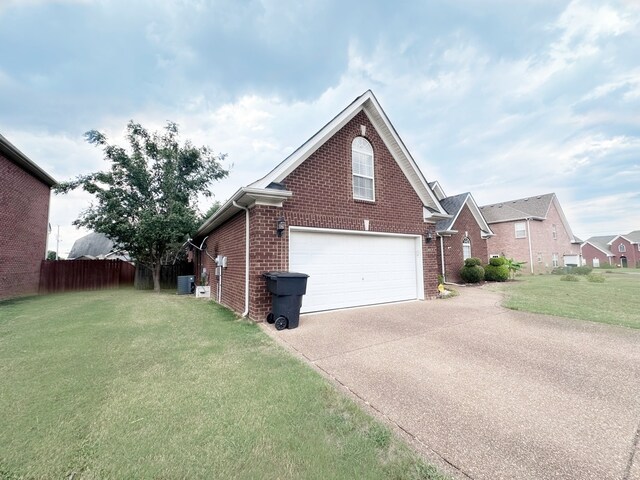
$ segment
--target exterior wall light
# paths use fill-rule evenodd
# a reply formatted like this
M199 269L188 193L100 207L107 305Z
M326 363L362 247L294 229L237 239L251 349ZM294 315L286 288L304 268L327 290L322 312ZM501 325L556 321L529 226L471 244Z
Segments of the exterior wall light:
M277 219L276 229L277 235L278 237L282 237L286 224L284 217L281 217Z
M432 240L433 239L431 231L427 231L425 235L425 241L426 243L430 243Z

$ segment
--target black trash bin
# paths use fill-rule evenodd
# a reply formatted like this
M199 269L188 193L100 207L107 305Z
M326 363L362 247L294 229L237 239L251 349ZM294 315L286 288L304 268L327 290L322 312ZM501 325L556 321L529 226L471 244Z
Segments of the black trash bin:
M268 323L275 323L276 329L281 330L285 328L293 329L298 327L302 297L306 292L306 287L308 275L303 273L274 271L262 274L267 280L267 286L269 291L272 295L272 309L266 319Z

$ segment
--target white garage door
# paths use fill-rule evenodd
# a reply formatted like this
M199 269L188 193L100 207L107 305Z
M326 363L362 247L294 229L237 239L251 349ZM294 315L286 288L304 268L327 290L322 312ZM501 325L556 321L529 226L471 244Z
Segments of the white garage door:
M303 297L302 312L310 312L414 299L423 298L422 263L421 237L385 235L367 233L293 229L290 233L289 256L289 271L308 273L307 294Z

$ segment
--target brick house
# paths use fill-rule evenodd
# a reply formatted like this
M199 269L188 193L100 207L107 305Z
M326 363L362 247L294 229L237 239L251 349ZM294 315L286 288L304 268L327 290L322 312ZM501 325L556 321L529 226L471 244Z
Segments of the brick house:
M581 245L581 250L584 261L586 264L595 268L609 264L613 266L619 266L623 268L632 267L640 268L640 230L636 230L624 235L595 236L588 239Z
M555 194L548 194L508 201L480 207L481 212L495 235L487 240L489 257L503 255L514 260L527 262L527 266L523 270L533 274L546 273L559 266L581 265L580 248L581 241L574 236Z
M366 91L262 179L238 190L198 231L192 243L204 246L196 256L197 270L207 269L213 297L221 303L257 321L262 321L270 309L271 299L262 274L267 271L296 271L308 274L307 294L303 297L302 312L309 312L413 299L424 299L436 296L438 268L435 223L448 216L433 193L421 172L371 91Z
M41 261L45 258L47 245L50 188L57 182L0 134L0 299L24 295L36 294L38 291Z
M447 197L438 181L429 184L443 207L451 218L439 220L435 226L439 244L438 253L438 263L440 267L440 271L446 282L461 283L460 270L463 266L466 258L473 257L480 258L484 264L488 262L487 239L494 235L486 221L473 197L469 192L453 196Z

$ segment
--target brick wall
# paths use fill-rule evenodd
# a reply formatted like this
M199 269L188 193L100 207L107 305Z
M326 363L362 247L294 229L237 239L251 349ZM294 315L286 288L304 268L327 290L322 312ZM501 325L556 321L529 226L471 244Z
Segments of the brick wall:
M41 261L45 258L48 229L48 215L50 195L49 187L0 154L0 299L23 295L37 294Z
M496 235L490 238L487 243L489 255L496 254L527 262L522 271L524 273L531 273L531 265L533 265L533 273L537 274L550 272L553 268L553 253L557 254L559 266L563 266L563 255L576 255L580 253L579 245L571 243L569 234L564 227L559 213L554 202L552 202L545 220L530 220L529 225L529 231L533 260L532 264L530 259L528 238L515 238L515 224L524 221L496 223L489 225ZM553 238L553 225L556 225L557 238Z
M611 247L611 252L616 257L614 261L616 265L622 265L622 257L626 257L628 267L635 267L640 259L637 245L633 245L628 241L622 237L618 237L612 242ZM625 251L623 252L619 252L620 245L624 245Z
M586 265L593 267L593 261L596 257L599 261L599 266L602 266L607 263L612 262L615 264L615 259L610 259L605 253L589 244L585 244L582 248L582 252L583 258L586 262Z
M483 264L488 263L487 240L481 237L481 230L469 207L465 204L461 210L459 215L451 229L459 232L443 238L443 247L445 263L445 277L446 281L455 283L462 282L460 275L460 269L464 266L462 242L467 232L471 243L471 255L482 260ZM439 272L442 271L442 262L440 248L440 238L438 238L438 264L440 267Z
M270 309L271 298L261 273L274 270L288 270L288 229L282 237L277 237L275 229L277 218L284 216L287 227L296 226L364 231L364 219L369 220L369 231L424 235L429 228L435 240L435 226L423 222L422 203L370 122L362 111L315 152L301 165L283 180L287 189L293 192L293 196L285 202L282 208L257 205L250 210L251 228L250 265L250 304L249 317L262 322ZM352 187L351 144L355 137L361 135L361 124L366 126L366 137L374 148L375 190L375 202L353 200ZM437 241L428 244L422 242L423 250L425 298L433 298L437 292ZM238 242L244 255L244 229L227 223L221 229L228 230L229 243ZM224 289L228 287L244 291L238 280L234 283L225 277ZM223 232L212 235L221 246L226 243L219 239ZM223 293L223 302L238 312L243 309L226 302ZM242 230L242 241L237 239ZM207 243L212 246L210 237Z

